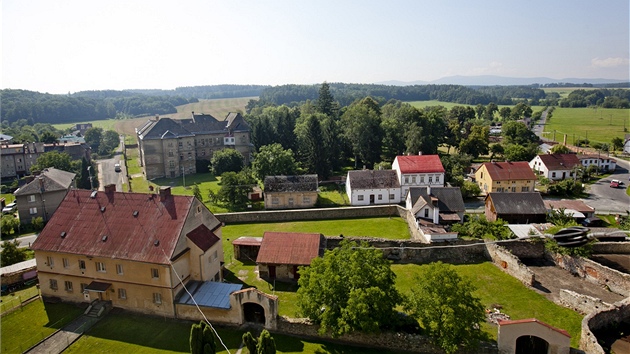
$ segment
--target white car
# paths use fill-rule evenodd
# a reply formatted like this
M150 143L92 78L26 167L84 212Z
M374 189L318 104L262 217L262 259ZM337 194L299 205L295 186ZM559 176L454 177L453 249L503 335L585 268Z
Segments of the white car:
M7 204L2 210L2 212L3 214L12 213L17 209L17 204L14 202Z
M121 168L119 163L116 163L114 166L115 172L120 172L121 170Z

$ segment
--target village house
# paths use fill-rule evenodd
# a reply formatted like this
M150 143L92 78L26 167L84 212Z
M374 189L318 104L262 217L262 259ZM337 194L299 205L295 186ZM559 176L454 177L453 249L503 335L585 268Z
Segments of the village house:
M147 179L164 177L175 178L187 174L197 173L198 168L205 169L209 164L214 152L226 148L235 149L243 155L245 164L249 163L253 149L250 139L250 128L240 113L229 113L223 122L207 114L196 114L192 112L191 118L178 120L156 116L141 127L136 129L140 162Z
M586 168L590 166L597 166L598 171L602 171L607 172L616 170L616 160L612 159L608 156L603 156L592 154L581 154L577 156L582 165Z
M529 162L529 166L536 174L552 180L562 180L575 177L577 172L576 167L580 166L580 161L576 154L542 154L537 156Z
M628 154L630 154L630 134L626 134L624 139L623 152L623 153Z
M401 196L405 196L410 187L428 186L435 187L443 187L445 182L445 171L438 155L423 155L406 155L396 156L392 165L392 169L396 171L401 189Z
M30 224L35 217L42 217L43 221L47 222L57 209L60 204L64 199L73 184L76 174L53 168L46 168L37 175L30 177L30 182L19 188L13 194L15 195L18 209L18 213L21 224Z
M221 242L221 222L198 200L191 196L173 196L169 187L162 187L158 194L125 193L115 192L115 185L107 185L105 192L82 190L73 190L68 193L48 223L33 244L42 297L46 299L55 298L63 301L79 303L97 300L109 302L115 307L146 314L176 317L176 299L188 281L222 281L223 253Z
M38 157L45 152L43 143L25 143L21 144L4 144L0 145L1 168L1 178L18 178L30 174L31 167L35 164Z
M395 170L357 170L348 172L346 180L346 193L351 205L397 204L401 202L401 187Z
M440 188L422 187L411 187L409 190L405 200L406 209L410 210L416 219L421 219L429 221L436 225L440 224L445 225L456 223L462 223L464 218L465 208L461 191L459 187L444 187Z
M509 224L521 224L542 223L546 221L547 211L540 193L536 192L508 193L493 192L488 194L485 199L485 215L487 220L493 222L501 219Z
M493 161L482 164L475 172L475 178L476 182L480 188L483 196L493 192L533 192L535 187L536 176L527 162L499 162Z
M256 261L258 266L259 276L264 279L273 280L296 281L299 279L299 266L309 266L314 258L323 256L326 245L326 240L322 234L310 233L264 232L261 244Z
M310 174L308 175L276 176L266 176L264 180L264 199L265 209L284 209L307 208L313 207L317 203L318 193L318 179L316 174Z

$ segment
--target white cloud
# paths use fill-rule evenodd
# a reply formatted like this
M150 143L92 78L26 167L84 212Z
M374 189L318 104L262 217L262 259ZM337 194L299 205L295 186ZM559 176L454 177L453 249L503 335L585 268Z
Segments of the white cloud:
M628 66L629 64L629 59L625 58L618 57L616 58L604 58L606 59L595 58L591 60L591 63L593 67L605 68L609 68L621 66Z

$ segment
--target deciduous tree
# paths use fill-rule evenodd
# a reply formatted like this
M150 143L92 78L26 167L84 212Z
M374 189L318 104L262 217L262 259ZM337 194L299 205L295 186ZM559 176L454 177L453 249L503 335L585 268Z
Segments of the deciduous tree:
M238 172L242 170L244 157L239 151L235 149L226 148L221 150L214 152L211 160L211 168L212 172L215 176L219 176L226 172Z
M20 243L16 240L11 241L5 241L2 246L3 248L0 254L1 258L1 263L3 267L24 261L27 259L26 250L18 247ZM2 217L3 225L4 227L5 218L6 217ZM17 220L12 216L10 217Z
M258 180L263 181L266 176L281 175L292 175L296 173L297 165L291 149L285 149L278 143L262 146L252 162L252 173Z
M365 242L359 246L354 242L343 240L338 248L327 250L322 258L315 258L309 267L300 268L299 288L297 292L298 304L301 314L320 324L320 332L336 336L356 331L375 332L394 321L395 306L401 302L401 298L395 286L395 273L390 269L390 264L381 251L370 247Z
M64 152L51 151L42 154L37 158L36 163L31 166L31 172L40 171L46 168L50 168L50 167L70 172L74 171L72 161L70 155Z
M484 309L479 299L472 295L475 289L470 281L459 276L452 266L438 262L429 264L423 275L417 278L415 284L409 296L406 308L414 317L418 319L433 343L444 350L448 354L456 352L460 346L467 347L475 347L483 336L479 325L485 320Z

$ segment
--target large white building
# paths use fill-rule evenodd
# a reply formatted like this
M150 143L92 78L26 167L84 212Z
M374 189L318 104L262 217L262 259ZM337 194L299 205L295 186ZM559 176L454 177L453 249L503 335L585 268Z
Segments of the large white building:
M401 187L401 195L404 197L410 187L430 186L433 187L443 187L445 182L445 170L440 160L438 155L411 155L407 156L397 156L392 165L392 169L395 170Z

